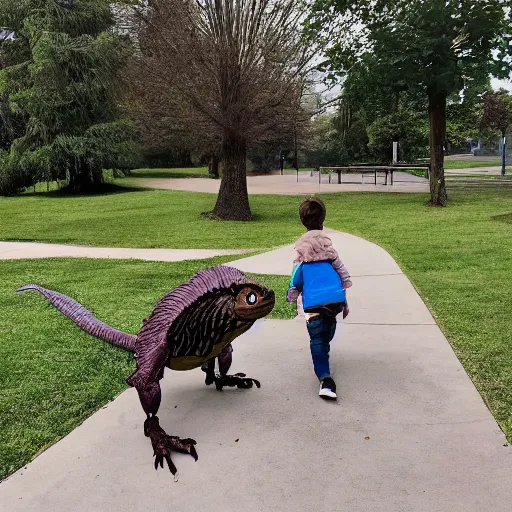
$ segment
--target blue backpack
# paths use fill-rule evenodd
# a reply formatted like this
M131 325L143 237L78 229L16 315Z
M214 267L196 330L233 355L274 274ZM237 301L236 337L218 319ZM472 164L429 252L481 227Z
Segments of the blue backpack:
M326 261L317 261L319 262L301 263L295 268L290 281L290 287L295 287L303 294L303 304L304 310L316 307L342 303L346 303L346 295L340 278L330 262Z

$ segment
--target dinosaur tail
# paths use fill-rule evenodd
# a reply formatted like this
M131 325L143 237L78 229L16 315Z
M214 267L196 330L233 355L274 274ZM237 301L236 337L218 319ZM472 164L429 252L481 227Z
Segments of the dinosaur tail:
M57 308L60 312L72 320L76 325L89 334L106 341L116 346L131 352L135 352L135 348L136 336L117 330L102 322L95 317L83 306L71 298L57 292L47 289L35 284L28 284L17 289L17 293L29 290L33 290L37 291L47 298L51 304Z

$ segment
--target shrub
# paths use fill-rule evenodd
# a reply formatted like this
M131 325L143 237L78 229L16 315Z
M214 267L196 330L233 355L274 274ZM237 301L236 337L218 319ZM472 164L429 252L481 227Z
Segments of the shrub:
M393 142L399 142L399 160L408 162L412 162L422 157L428 156L429 131L428 120L419 114L401 106L397 111L393 113L378 119L368 127L369 147L375 159L384 162L391 162L393 154Z

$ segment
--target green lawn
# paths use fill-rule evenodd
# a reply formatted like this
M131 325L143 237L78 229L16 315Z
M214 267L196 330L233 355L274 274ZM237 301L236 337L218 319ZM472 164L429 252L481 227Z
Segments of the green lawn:
M509 214L501 215L494 217L494 220L507 223L512 224L512 213Z
M462 169L469 168L486 167L501 166L501 160L499 159L491 160L487 161L477 160L476 161L463 159L461 160L455 160L445 159L444 166L445 169Z
M34 282L69 295L80 301L107 323L127 332L135 333L158 299L166 292L187 279L198 269L231 259L225 257L212 260L172 263L112 260L68 259L0 261L0 358L2 365L0 376L0 428L1 436L0 479L29 461L38 452L68 433L91 414L126 388L125 379L135 368L133 356L92 337L79 330L36 292L15 294L14 290L21 285ZM275 290L278 302L271 316L282 318L293 318L293 306L284 301L288 281L285 277L271 276L256 276L259 280ZM198 375L198 385L202 385L202 377Z
M417 170L405 169L399 169L401 170L396 170L393 172L402 172L416 176L424 178L426 178L426 171Z
M358 235L381 245L393 255L417 288L508 437L512 442L512 351L510 345L512 318L512 243L512 190L498 183L494 187L459 189L450 187L451 205L442 209L425 208L426 194L332 193L324 197L328 210L326 225ZM163 292L201 263L188 264L186 273L174 265L125 262L62 262L57 265L42 262L2 263L2 304L7 313L0 315L0 326L7 352L14 351L10 358L19 373L3 372L3 394L13 392L27 400L31 415L37 413L40 403L47 403L48 427L31 426L19 441L26 451L10 459L16 461L27 460L31 439L43 436L38 446L46 445L122 389L130 359L102 343L80 334L46 306L36 297L23 297L23 304L30 300L31 312L23 312L21 298L11 296L12 288L22 282L36 280L73 294L118 327L134 332L143 315ZM46 194L0 199L0 239L25 239L137 247L264 248L292 242L303 231L296 215L300 197L252 196L251 203L256 223L222 223L201 219L199 213L212 208L216 196L183 192L145 190L75 198ZM76 351L82 346L96 358L95 351L110 355L99 364L79 357L80 364L74 366L76 358L64 358L67 373L57 379L47 369L49 348L56 340L56 330L62 345ZM64 382L78 393L67 399L65 408L78 410L63 430L55 421L52 400L59 391L59 382ZM97 383L87 387L97 392L93 399L85 392L85 401L78 400L84 379L115 380L102 375L110 364L117 383L106 390ZM116 311L110 287L123 296L123 305L130 305L129 314ZM51 384L47 391L34 376L43 373ZM9 407L2 406L12 423L17 418L11 401ZM24 384L25 367L34 371ZM12 436L19 425L8 424ZM111 287L103 285L102 279L114 283ZM162 278L162 273L172 273L168 279Z
M208 178L208 167L198 167L196 168L164 168L138 169L131 171L129 177L138 178Z
M63 196L58 193L28 195L0 199L0 240L30 240L103 246L130 247L205 248L267 248L284 242L290 244L301 231L301 226L293 221L300 199L296 198L256 197L251 200L258 223L219 222L203 220L199 214L214 207L216 196L211 194L200 194L177 191L151 190L129 191L119 187L117 192L94 196Z
M446 181L459 181L467 179L484 181L487 180L508 181L512 181L512 174L505 174L505 176L500 175L488 174L452 174L446 176Z

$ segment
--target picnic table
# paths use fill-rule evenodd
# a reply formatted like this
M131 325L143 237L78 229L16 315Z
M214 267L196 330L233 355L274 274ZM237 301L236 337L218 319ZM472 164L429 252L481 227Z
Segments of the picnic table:
M361 174L361 183L364 183L364 174L374 174L374 184L377 185L377 174L380 172L385 174L385 185L388 186L388 173L390 176L390 184L393 185L393 174L395 170L399 171L404 169L411 170L419 170L426 171L428 178L429 172L429 165L417 165L397 164L389 166L369 165L338 166L322 167L316 168L319 172L319 184L321 181L322 170L333 171L338 174L338 184L342 184L342 174Z

